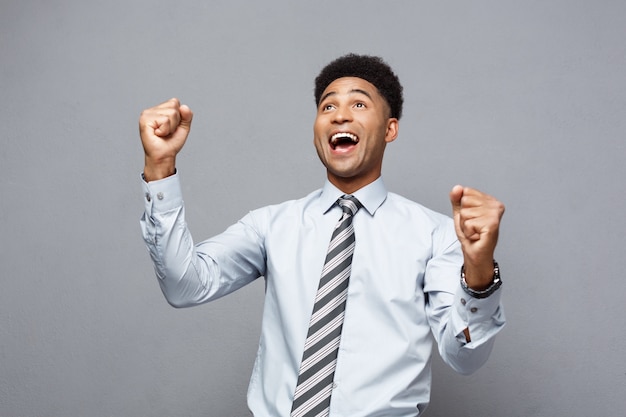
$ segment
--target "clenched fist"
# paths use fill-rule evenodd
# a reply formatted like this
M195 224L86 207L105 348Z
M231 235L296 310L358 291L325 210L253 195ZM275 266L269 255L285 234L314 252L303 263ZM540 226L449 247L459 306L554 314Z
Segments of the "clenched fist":
M461 244L464 256L466 279L467 285L474 289L479 290L487 288L491 283L493 276L493 259L498 238L500 222L505 210L504 205L493 197L474 189L457 185L449 192L453 210L453 215L457 236Z
M176 156L184 145L189 133L193 115L189 107L185 105L181 105L179 99L173 98L165 102L145 110L141 114L139 121L139 129L145 156L144 178L148 181L155 181L174 174L176 165Z

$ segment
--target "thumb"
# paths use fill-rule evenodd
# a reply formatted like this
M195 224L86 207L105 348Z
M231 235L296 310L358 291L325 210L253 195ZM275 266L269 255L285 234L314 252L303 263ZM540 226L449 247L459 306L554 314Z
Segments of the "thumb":
M450 200L452 205L453 213L453 214L456 218L456 216L459 212L461 208L461 199L464 193L464 189L461 185L457 185L452 188L452 189L450 193Z
M180 117L181 117L179 126L188 130L190 129L191 121L192 123L193 113L190 108L186 105L181 105L179 109Z

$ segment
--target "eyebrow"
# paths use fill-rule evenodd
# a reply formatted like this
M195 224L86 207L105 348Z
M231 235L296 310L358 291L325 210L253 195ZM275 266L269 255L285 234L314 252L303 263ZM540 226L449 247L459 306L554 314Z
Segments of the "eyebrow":
M372 98L371 94L364 90L360 89L353 89L349 91L349 94L352 94L359 93L364 95L371 99L373 99ZM320 103L321 103L330 96L336 95L338 93L335 91L331 91L326 94L320 99Z

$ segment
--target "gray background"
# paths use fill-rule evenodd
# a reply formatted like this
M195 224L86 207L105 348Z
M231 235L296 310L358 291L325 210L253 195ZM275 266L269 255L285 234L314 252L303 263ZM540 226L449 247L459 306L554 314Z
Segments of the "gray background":
M196 112L191 136L179 160L190 224L197 240L219 232L251 209L301 196L321 186L325 175L312 146L312 79L326 62L349 51L382 55L396 70L405 85L406 105L398 140L388 148L383 174L390 189L437 210L449 213L448 191L456 182L477 187L498 197L508 205L497 254L506 281L504 302L509 321L488 364L469 378L457 375L435 358L432 404L426 416L621 416L626 395L625 214L626 4L622 1L369 1L253 2L189 0L177 1L1 1L0 12L0 279L0 416L5 417L56 416L246 416L245 393L259 334L263 289L261 280L227 298L194 309L178 310L169 307L160 293L140 237L138 221L142 208L139 180L143 159L136 123L142 109L177 95Z

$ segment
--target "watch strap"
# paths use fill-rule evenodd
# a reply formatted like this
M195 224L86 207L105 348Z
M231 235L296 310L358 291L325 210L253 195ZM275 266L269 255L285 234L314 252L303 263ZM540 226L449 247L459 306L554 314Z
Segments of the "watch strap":
M482 299L488 297L501 287L502 283L500 276L500 270L499 265L495 260L493 261L494 267L494 275L491 283L489 287L483 290L475 290L469 287L466 281L465 276L465 269L463 264L461 270L461 285L464 291L469 295L475 298Z

